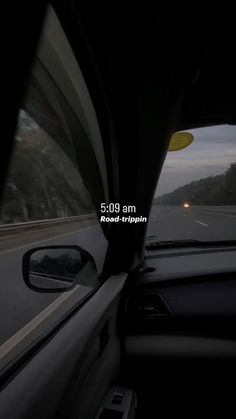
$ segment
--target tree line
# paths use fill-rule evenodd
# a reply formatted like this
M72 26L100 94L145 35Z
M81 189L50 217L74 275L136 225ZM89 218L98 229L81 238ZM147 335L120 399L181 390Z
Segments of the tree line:
M222 174L199 179L184 185L176 189L172 192L165 194L155 199L155 204L162 205L180 205L187 201L193 205L236 205L236 163L232 163L228 169Z
M67 157L63 151L50 136L32 121L30 117L23 113L17 132L14 149L5 187L1 201L0 208L0 224L23 222L38 220L59 218L79 215L94 212L94 208L87 190L84 184L78 167Z

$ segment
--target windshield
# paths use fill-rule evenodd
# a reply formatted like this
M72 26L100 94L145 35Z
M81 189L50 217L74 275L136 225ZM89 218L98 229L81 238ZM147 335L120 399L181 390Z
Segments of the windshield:
M148 226L148 233L149 241L153 237L157 240L163 241L168 240L183 240L190 239L207 241L236 240L236 126L222 125L195 129L187 131L195 138L187 148L174 152L168 151L157 187Z

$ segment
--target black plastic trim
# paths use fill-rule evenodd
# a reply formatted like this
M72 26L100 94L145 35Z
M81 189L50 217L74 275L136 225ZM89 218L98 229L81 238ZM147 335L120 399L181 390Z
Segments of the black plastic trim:
M91 299L96 292L100 289L100 286L92 290L81 300L64 315L51 330L45 332L45 334L35 342L27 348L24 352L20 354L12 361L1 370L0 375L0 391L9 384L9 383L30 361L59 331L77 312L87 301Z

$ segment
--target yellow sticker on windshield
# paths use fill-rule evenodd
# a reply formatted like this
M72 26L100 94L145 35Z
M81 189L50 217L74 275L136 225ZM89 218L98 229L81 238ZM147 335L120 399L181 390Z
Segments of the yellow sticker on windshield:
M169 151L178 151L183 149L189 146L192 142L194 138L192 134L187 132L177 132L172 135L169 145L168 150Z

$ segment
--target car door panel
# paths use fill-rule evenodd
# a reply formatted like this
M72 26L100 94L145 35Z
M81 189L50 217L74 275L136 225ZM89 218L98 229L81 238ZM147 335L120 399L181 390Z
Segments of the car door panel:
M57 414L59 408L61 416L70 417L92 418L101 400L115 376L119 367L120 347L115 328L117 308L121 291L125 281L126 275L122 274L110 277L96 293L57 333L42 349L31 358L17 374L2 390L0 397L0 416L13 419L42 418L50 418ZM104 345L103 339L104 325L107 332L107 340Z

